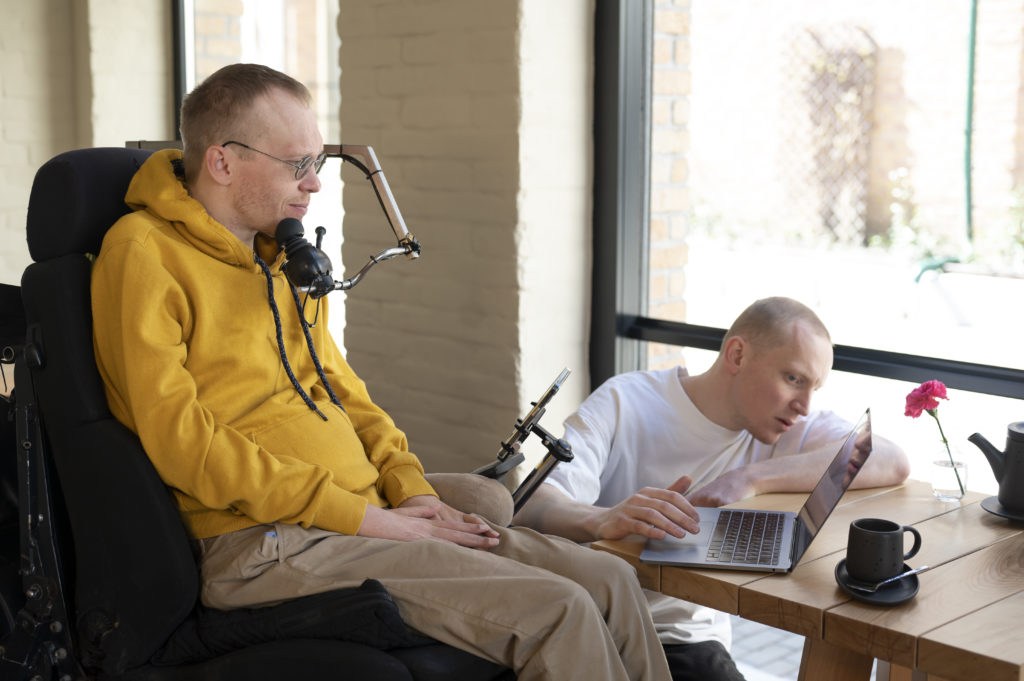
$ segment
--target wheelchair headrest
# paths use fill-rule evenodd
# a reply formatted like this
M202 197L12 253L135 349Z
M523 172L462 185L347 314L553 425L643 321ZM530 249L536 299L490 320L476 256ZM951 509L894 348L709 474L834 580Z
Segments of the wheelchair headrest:
M37 171L30 194L27 219L27 237L30 254L36 262L74 253L98 253L104 234L120 217L130 211L123 201L129 184L135 173L152 152L140 149L114 148L91 148L66 152L53 157Z

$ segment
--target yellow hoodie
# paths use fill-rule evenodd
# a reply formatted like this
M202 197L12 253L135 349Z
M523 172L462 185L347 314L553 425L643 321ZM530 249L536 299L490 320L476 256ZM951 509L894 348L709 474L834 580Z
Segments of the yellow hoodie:
M300 325L300 316L281 267L283 257L271 239L258 235L256 248L273 272L274 295L280 314L287 357L295 376L327 420L309 408L288 379L280 354L266 279L251 250L215 220L187 192L175 170L181 152L170 150L152 154L131 182L125 201L136 211L122 218L107 233L91 277L95 354L114 416L137 434L160 476L172 489L189 531L200 539L264 523L285 522L355 535L361 524L367 504L396 506L415 494L434 494L416 457L408 452L405 436L370 399L364 385L347 364L326 329L326 303L311 334L326 375L344 410L332 403L317 374Z

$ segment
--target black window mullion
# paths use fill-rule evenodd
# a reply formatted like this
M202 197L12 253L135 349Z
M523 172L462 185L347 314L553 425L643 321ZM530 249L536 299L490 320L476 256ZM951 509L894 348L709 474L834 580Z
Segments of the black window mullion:
M921 382L934 379L941 381L951 388L1024 400L1024 371L1015 369L937 358L906 354L877 349L842 345L834 345L834 370L911 382ZM645 317L623 319L626 335L632 339L717 351L725 334L725 329L695 325Z
M591 385L595 387L612 375L643 366L642 344L627 337L621 319L646 315L647 304L650 138L650 74L653 10L651 0L597 0L595 9L594 212L590 370Z
M175 139L180 140L180 110L186 91L187 76L186 71L188 61L186 57L187 42L185 34L186 28L186 19L185 14L188 9L185 4L184 0L173 0L171 4L172 24L173 91L173 115Z

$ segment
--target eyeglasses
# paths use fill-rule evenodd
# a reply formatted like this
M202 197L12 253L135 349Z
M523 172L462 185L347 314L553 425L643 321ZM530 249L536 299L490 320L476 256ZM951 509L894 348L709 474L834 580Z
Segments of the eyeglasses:
M315 157L311 156L306 156L298 161L290 161L282 159L238 141L226 141L220 146L225 146L234 144L284 163L295 168L295 179L300 180L305 177L311 166L317 175L322 168L326 160L326 153L321 153Z

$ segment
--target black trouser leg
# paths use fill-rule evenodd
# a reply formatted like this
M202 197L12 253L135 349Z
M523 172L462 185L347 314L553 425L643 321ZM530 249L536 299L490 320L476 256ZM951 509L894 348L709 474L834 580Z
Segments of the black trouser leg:
M726 648L719 641L705 641L691 644L663 645L673 681L745 681Z

